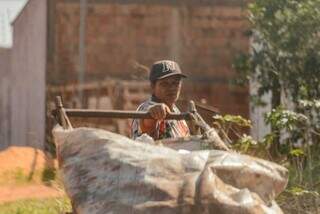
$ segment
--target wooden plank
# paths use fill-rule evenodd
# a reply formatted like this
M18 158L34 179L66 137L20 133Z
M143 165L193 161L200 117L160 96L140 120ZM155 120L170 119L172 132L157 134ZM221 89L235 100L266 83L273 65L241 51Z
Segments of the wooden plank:
M149 113L148 112L130 111L110 110L102 110L82 109L64 109L68 117L91 117L110 118L127 119L131 118L136 119L153 119ZM189 120L191 119L189 113L171 113L167 115L166 119L169 120Z

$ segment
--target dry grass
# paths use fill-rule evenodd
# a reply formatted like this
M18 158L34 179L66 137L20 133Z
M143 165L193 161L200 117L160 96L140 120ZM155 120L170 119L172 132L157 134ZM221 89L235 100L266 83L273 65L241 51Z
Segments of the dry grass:
M319 195L309 194L295 195L287 191L283 193L277 198L277 201L284 213L289 214L316 214L320 213L320 209L318 205L320 204L320 199Z
M71 205L70 201L67 197L63 197L61 198L39 199L35 199L21 200L13 202L0 204L0 213L3 214L59 214L69 212L71 211Z

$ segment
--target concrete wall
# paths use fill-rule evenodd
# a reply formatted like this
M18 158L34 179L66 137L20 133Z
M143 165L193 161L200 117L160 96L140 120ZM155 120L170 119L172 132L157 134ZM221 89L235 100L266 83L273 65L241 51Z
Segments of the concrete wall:
M5 148L10 145L10 83L9 79L11 64L11 51L10 49L6 49L0 48L0 149L1 149Z
M150 66L152 62L161 59L173 59L179 62L183 70L189 75L184 92L185 98L198 100L205 99L209 105L217 106L224 113L240 114L248 118L249 112L248 89L230 86L229 82L233 76L232 63L233 58L239 50L248 50L249 43L248 39L244 34L247 29L247 23L244 17L245 13L245 2L240 0L212 1L161 1L125 0L121 1L99 0L93 0L88 3L85 40L86 50L86 71L85 80L100 80L105 78L136 79L146 79L148 74L134 65L140 64ZM48 57L49 68L47 80L48 84L62 84L76 82L79 68L79 1L71 0L56 0L56 4L51 5L49 45L50 53Z
M13 23L13 36L12 59L12 72L10 84L12 85L11 110L11 141L13 145L30 146L39 148L43 148L45 137L45 82L46 60L46 38L47 26L46 19L47 9L45 0L30 0Z

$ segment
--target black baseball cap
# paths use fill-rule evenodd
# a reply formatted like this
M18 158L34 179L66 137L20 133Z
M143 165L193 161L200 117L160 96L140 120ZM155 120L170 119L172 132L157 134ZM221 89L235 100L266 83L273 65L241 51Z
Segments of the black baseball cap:
M155 82L157 80L172 76L176 75L186 78L187 76L181 72L180 66L176 62L169 60L160 60L162 61L158 61L153 64L150 70L149 79L151 82Z

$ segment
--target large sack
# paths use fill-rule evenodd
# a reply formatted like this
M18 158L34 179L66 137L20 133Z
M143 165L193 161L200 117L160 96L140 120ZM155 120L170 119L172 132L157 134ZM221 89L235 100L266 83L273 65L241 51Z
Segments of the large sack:
M183 154L169 148L137 142L120 135L98 129L80 128L66 131L57 126L53 131L57 148L57 152L66 192L72 200L75 208L79 214L134 213L170 214L183 213L217 213L221 214L240 213L283 213L273 200L284 189L287 183L287 170L279 165L263 160L235 153L215 150L207 151L199 151Z

